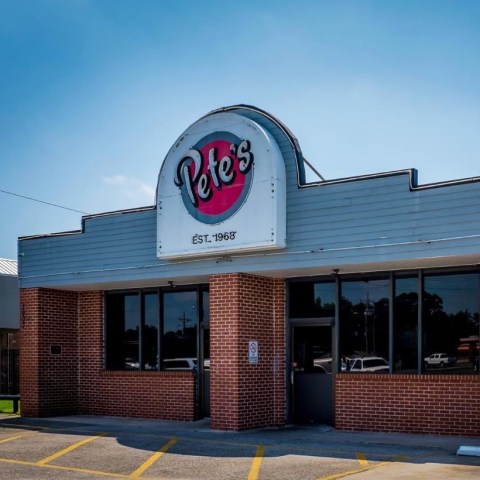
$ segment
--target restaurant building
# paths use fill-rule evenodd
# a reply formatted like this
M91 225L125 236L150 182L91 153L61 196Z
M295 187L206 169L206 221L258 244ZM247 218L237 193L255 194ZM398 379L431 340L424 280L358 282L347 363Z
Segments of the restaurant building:
M418 186L416 171L412 169L307 183L305 177L306 162L296 139L284 124L268 113L252 106L238 105L215 110L192 124L174 143L160 168L155 206L83 216L81 230L18 239L21 294L21 384L22 416L45 416L72 414L107 415L191 421L208 416L213 429L237 430L297 423L325 423L338 429L422 433L480 435L480 379L478 367L480 316L480 177Z

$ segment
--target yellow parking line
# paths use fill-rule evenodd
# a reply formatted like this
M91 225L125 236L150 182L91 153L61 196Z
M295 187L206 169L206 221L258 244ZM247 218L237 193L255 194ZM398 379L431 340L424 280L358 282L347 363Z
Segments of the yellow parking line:
M259 445L256 450L255 458L254 458L247 480L257 480L264 453L265 448L261 445Z
M177 442L177 438L173 438L154 454L131 474L130 474L129 478L138 478L151 466L166 452Z
M386 461L376 464L367 466L359 469L347 471L319 478L316 480L334 480L352 475L381 467L390 465L398 461L404 460L407 456L399 456L394 458L390 461Z
M86 469L73 467L68 467L56 465L48 464L42 464L40 465L37 463L17 460L0 458L0 463L7 463L11 464L43 468L74 472L83 473L93 475L127 479L130 477L127 475Z
M44 465L84 445L93 441L106 435L106 433L102 433L96 436L89 437L66 448L59 451L54 454L42 459L35 464L39 466Z
M369 464L364 454L360 453L356 453L356 456L359 463L361 467L366 468L364 467L368 467Z
M0 440L0 443L4 443L15 440L21 438L23 438L28 437L34 435L30 433L28 434L19 435L15 436Z

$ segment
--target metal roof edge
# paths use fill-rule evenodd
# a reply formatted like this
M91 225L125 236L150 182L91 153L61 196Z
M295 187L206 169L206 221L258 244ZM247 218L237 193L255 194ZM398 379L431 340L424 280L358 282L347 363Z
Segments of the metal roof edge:
M311 182L298 186L301 188L309 188L337 184L382 178L404 175L409 175L409 184L410 190L423 190L435 188L439 188L452 185L457 185L480 182L480 176L442 181L418 185L418 171L414 167L409 169L406 169L354 176L322 181L320 182Z
M143 211L156 210L156 204L151 206L133 208L100 213L96 214L90 214L82 216L82 224L81 229L77 230L50 233L25 236L18 237L18 241L23 241L27 240L43 238L64 236L75 235L79 234L84 233L85 229L85 221L95 218L118 215L141 212Z

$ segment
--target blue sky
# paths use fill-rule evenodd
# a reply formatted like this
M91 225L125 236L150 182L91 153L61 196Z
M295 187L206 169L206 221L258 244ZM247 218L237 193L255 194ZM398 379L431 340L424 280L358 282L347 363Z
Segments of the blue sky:
M240 103L252 104L273 113L297 135L305 157L328 179L417 167L420 184L480 175L480 1L374 0L221 1L167 0L0 0L0 189L91 213L153 205L157 177L163 158L178 136L192 123L214 108ZM17 258L17 236L80 229L81 214L0 193L0 258Z

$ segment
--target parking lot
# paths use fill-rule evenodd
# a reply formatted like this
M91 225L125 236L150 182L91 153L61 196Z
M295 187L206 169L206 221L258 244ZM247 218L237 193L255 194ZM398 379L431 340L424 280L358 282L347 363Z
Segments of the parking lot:
M89 417L67 417L47 419L27 419L7 415L0 418L0 479L16 480L65 479L80 480L105 478L122 479L229 479L256 480L282 479L309 480L331 480L348 477L359 480L380 479L428 479L451 478L456 480L480 478L480 458L455 455L459 445L480 445L480 439L428 436L338 432L325 426L288 427L280 429L266 429L239 433L211 431L207 421L185 423Z

